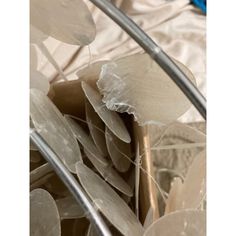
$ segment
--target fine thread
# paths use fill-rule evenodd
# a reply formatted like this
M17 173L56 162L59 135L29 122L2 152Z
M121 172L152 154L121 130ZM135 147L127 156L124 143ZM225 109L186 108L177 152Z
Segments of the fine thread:
M146 174L153 182L157 188L157 189L160 193L165 203L168 195L161 187L159 183L155 180L155 178L151 175L141 166L142 164L142 158L145 153L145 148L141 155L139 155L139 164L136 163L136 161L131 160L129 156L128 156L120 150L114 142L112 138L111 141L118 152L128 159L134 166L138 166L142 172ZM168 147L167 148L163 148L164 149L166 150L176 148L184 148L186 145L186 148L190 148L199 147L205 146L205 143L198 143L194 144L190 143L184 143L186 144L181 144L181 146L173 145L168 145ZM166 127L159 138L156 142L150 149L151 150L161 150L162 146L159 146L164 136L171 126L167 126L169 127ZM101 129L95 125L80 118L79 118L72 115L68 115L71 117L84 123L92 125L93 127L104 134L105 134L104 130ZM184 177L179 173L173 170L168 169L164 170L163 168L163 172L166 171L174 173L181 178L182 182L184 179Z
M144 168L139 165L138 165L141 171L147 175L153 182L156 186L161 195L162 199L163 197L164 202L166 202L166 198L163 193L163 191L159 184L154 178L154 177L147 172ZM104 134L106 133L98 127L93 124L90 122L88 122L80 118L70 115L67 115L69 116L84 123L88 124L88 123L92 125L95 128ZM114 146L118 152L122 154L125 157L135 166L137 165L135 161L131 160L129 156L128 156L119 149L113 141L112 141ZM142 158L141 160L142 155L140 155L140 163L142 163Z

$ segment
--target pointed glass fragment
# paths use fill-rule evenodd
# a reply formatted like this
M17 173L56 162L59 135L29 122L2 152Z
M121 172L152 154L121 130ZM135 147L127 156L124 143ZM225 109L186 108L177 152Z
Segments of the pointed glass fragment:
M131 148L129 143L126 143L119 139L106 127L105 130L106 143L108 151L113 163L117 170L118 170L121 172L125 172L129 169L131 162L132 161L128 160L132 158L131 152Z
M91 138L76 121L71 118L67 115L65 117L67 121L71 128L71 129L75 136L84 148L90 152L94 157L95 158L104 165L108 164L107 163L107 160L101 155L94 144L92 139Z
M143 228L141 224L137 219L135 215L132 211L128 206L110 186L91 170L81 163L77 163L76 166L77 174L80 181L85 190L98 208L106 217L122 234L127 236L131 235L140 236L143 234Z
M125 142L129 143L131 140L130 136L122 120L116 112L108 110L105 105L102 101L102 99L99 93L88 84L82 81L82 88L88 100L93 107L94 109L106 125L117 137Z
M144 53L145 54L136 54L115 60L103 66L97 85L103 97L103 101L106 105L108 109L120 112L126 112L134 115L135 120L141 125L154 123L159 124L166 124L174 121L189 109L191 104L189 101L168 75L152 60L148 54ZM194 84L195 80L191 72L182 64L176 61L177 64Z
M133 192L131 188L122 178L111 165L107 162L106 166L102 164L98 162L98 161L89 151L85 150L84 151L85 153L88 158L92 163L94 166L104 179L107 182L117 189L121 192L130 197L134 196L133 195Z
M62 160L71 172L75 173L75 163L79 161L82 162L82 159L79 147L77 142L67 122L63 116L57 108L51 101L47 96L40 91L35 89L30 89L30 112L31 118L36 129L42 136L45 140Z
M158 235L165 236L205 236L206 234L206 219L205 212L203 211L187 210L182 210L184 211L180 211L166 215L166 216L162 217L156 221L148 227L144 234L144 236L154 236Z
M56 200L56 204L60 215L61 220L68 219L73 219L80 218L85 216L85 213L82 208L77 202L73 196L67 196L67 197Z
M46 34L51 36L61 41L69 44L78 45L86 45L90 43L94 40L96 32L95 24L91 15L86 5L82 0L78 1L72 0L30 0L30 20L32 24Z
M33 236L60 236L61 234L60 218L55 201L54 200L50 194L46 191L42 189L34 189L30 194L30 235Z

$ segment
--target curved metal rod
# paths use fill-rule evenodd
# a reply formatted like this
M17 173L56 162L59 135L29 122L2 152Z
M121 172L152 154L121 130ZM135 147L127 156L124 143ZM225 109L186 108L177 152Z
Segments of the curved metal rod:
M206 100L197 88L186 76L182 71L173 61L142 29L127 16L120 10L109 1L107 0L89 0L94 4L114 21L135 40L153 59L156 63L160 65L161 67L171 78L187 97L200 113L205 120L206 118Z
M43 156L51 165L59 177L67 187L72 194L76 200L81 206L85 212L88 212L88 217L90 220L94 225L95 226L98 233L103 236L110 236L112 235L100 215L93 206L87 195L84 192L79 184L73 176L51 148L40 135L34 129L30 129L30 136L31 140L39 150L40 152Z

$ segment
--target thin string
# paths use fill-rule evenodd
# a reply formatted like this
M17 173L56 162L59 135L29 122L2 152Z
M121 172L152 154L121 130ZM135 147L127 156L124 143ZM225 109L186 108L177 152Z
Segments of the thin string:
M118 152L128 159L130 163L131 163L135 166L139 167L141 171L149 177L155 185L160 193L161 196L164 202L166 203L166 196L168 196L168 194L162 189L160 185L155 179L152 175L151 175L141 166L142 162L142 158L145 153L145 150L140 156L140 161L138 165L136 162L137 161L134 161L128 156L120 150L114 142L112 138L111 141ZM159 138L156 142L151 148L152 152L154 150L160 150L164 149L166 150L176 148L186 148L202 147L205 146L205 143L187 143L179 145L165 145L168 147L162 146L158 146L162 140L167 131L171 128L171 126L167 126L169 127L166 127ZM84 123L89 124L90 124L96 129L104 134L105 134L104 130L101 129L95 125L80 118L70 115L69 116ZM180 177L183 182L184 178L180 173L179 173L174 170L168 169L165 170L173 173Z
M161 195L161 198L162 196L164 202L166 203L166 199L163 193L163 191L159 184L154 178L154 177L147 172L141 165L142 161L141 156L140 154L140 162L141 162L138 166L142 172L148 176L153 182L156 186ZM66 114L69 116L84 123L88 124L88 123L92 125L95 128L104 134L106 133L98 127L93 124L90 122L88 122L80 118L76 117L72 115L70 115ZM114 146L117 151L125 157L135 166L137 166L136 162L130 159L130 157L128 156L119 149L116 144L112 141Z

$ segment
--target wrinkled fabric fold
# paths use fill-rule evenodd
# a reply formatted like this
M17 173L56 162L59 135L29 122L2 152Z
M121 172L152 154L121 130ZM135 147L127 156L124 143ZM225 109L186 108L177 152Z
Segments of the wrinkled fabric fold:
M202 14L200 10L196 8L187 0L177 0L173 1L161 0L131 0L127 1L123 0L114 0L114 4L122 10L142 28L148 35L172 57L180 61L191 70L195 77L197 82L197 86L204 95L206 95L206 51L206 16ZM95 61L115 59L143 51L137 43L131 38L118 26L113 21L97 8L88 0L85 1L91 12L96 25L97 33L95 40L88 46L84 47L74 46L60 42L50 37L44 42L47 47L63 70L69 80L74 80L78 78L76 72L83 67ZM48 77L50 81L59 81L60 78L54 68L37 49L39 59L38 70ZM202 121L201 115L192 106L179 120L183 122L189 122Z

